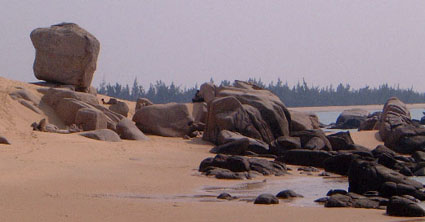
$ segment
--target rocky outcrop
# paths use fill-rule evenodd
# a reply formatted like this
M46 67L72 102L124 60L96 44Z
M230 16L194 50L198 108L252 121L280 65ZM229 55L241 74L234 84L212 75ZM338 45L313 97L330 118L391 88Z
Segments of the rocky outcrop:
M292 125L291 126L291 132L294 131L300 131L307 130L320 129L320 125L319 120L316 114L296 111L290 110L291 120Z
M398 99L394 97L389 99L384 106L383 113L381 119L379 123L379 133L385 144L389 148L390 148L399 153L410 154L416 151L425 150L425 128L418 127L412 122L411 118L410 113L405 104Z
M264 204L268 205L273 204L279 204L279 199L273 195L271 194L262 194L258 196L257 196L255 200L254 199L254 204Z
M386 213L391 216L414 217L421 217L425 216L425 210L413 201L402 197L396 196L391 198L386 209Z
M149 99L145 98L138 98L136 102L136 106L135 109L136 111L145 106L153 105L153 101L152 103Z
M237 132L243 135L254 139L261 140L269 144L278 137L283 136L288 136L290 128L291 120L289 112L279 98L269 91L256 88L249 84L242 82L237 82L240 87L221 87L216 89L216 98L208 103L208 116L203 139L217 144L217 137L221 130L227 130Z
M199 91L198 96L203 99L203 101L207 102L208 103L214 99L216 95L216 88L218 87L213 84L215 83L208 82L203 84L202 84Z
M74 121L77 126L85 131L87 131L99 129L106 129L107 127L107 118L105 114L99 110L98 110L94 108L81 108L76 112L75 119L72 123L74 123Z
M121 140L117 133L114 132L114 131L107 129L98 129L100 130L88 131L79 134L82 136L93 139L98 140L112 142L120 142Z
M372 161L366 161L358 159L352 161L348 174L349 184L349 191L354 192L359 194L363 194L369 191L382 191L382 187L384 183L388 182L392 182L398 185L405 185L411 187L413 191L409 195L416 196L415 192L424 186L420 183L415 181L407 178L407 177L384 166Z
M80 91L88 91L96 68L97 60L100 48L100 42L91 34L77 25L72 23L62 23L46 28L38 28L32 31L30 36L36 52L36 54L33 68L36 79L73 85Z
M135 121L137 126L141 131L145 133L163 136L172 137L182 137L191 133L191 126L193 123L193 119L189 112L188 108L185 104L171 103L166 104L157 104L143 107L138 110L133 117L133 121Z
M134 123L134 122L126 118L123 118L123 119L119 121L116 127L116 131L118 135L119 135L121 139L136 140L148 140L148 137L143 134L143 132L138 129Z
M336 121L336 125L331 128L342 129L357 129L367 118L369 114L370 113L366 110L360 109L350 109L342 112L338 117Z
M359 131L370 130L378 130L379 128L379 124L378 124L381 117L382 112L380 110L379 112L375 112L369 115L364 122L361 123L358 129Z
M113 104L110 106L109 107L110 110L123 116L126 117L128 116L129 109L128 105L124 102L120 101L117 101L117 103Z
M25 89L21 88L18 89L10 93L9 95L12 99L16 100L20 103L26 107L39 114L42 114L42 112L39 107L40 101L41 100L40 98L29 91Z
M210 157L203 160L199 167L199 171L206 175L210 176L214 176L219 179L248 179L252 178L255 174L270 175L281 176L287 173L286 165L280 162L270 161L263 159L253 158L249 158L241 156L233 156L218 154L214 158Z

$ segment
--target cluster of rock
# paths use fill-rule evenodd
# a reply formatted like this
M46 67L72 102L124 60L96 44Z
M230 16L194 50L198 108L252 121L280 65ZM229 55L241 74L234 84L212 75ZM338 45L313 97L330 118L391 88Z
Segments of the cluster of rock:
M218 155L213 158L207 158L200 164L199 171L207 175L212 175L217 178L234 179L252 178L253 171L265 175L271 174L284 175L285 164L324 168L328 172L349 176L349 193L339 193L323 199L326 207L356 207L381 209L386 207L388 214L410 216L425 215L412 200L425 200L425 194L422 184L407 177L415 175L425 175L425 154L420 148L422 144L422 128L413 125L407 110L402 102L395 98L391 98L385 106L382 114L376 113L371 115L367 112L352 110L343 114L337 122L341 126L370 127L379 129L386 146L381 145L372 150L354 143L349 132L341 132L329 135L324 134L317 119L307 114L301 115L288 111L283 103L274 95L267 91L244 82L236 81L235 87L216 87L211 84L204 84L197 95L197 100L208 101L208 110L206 123L203 139L212 142L217 145L209 151ZM270 171L259 171L251 166L260 159L252 157L267 157L275 160L261 159L264 168ZM272 194L259 197L259 202L270 203L277 203ZM396 153L414 153L410 158ZM278 174L273 171L277 165L280 170Z

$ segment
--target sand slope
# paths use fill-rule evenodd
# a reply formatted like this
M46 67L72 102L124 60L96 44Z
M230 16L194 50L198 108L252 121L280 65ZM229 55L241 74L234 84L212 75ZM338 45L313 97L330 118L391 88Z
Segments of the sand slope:
M203 186L225 186L241 183L241 181L226 181L200 176L197 170L200 161L211 155L208 151L213 146L197 138L190 140L149 136L150 141L126 141L115 143L96 141L74 134L64 135L31 131L30 124L46 116L37 114L11 99L8 95L15 87L24 87L39 95L36 91L37 86L0 78L0 134L5 135L13 144L9 146L0 144L0 221L7 221L259 221L263 220L276 221L398 221L402 219L383 216L384 211L357 209L326 209L322 207L294 207L284 203L274 206L255 206L251 203L237 201L225 202L200 202L195 198L178 198L183 195L191 196L199 194ZM362 141L362 137L368 137L373 143L378 141L369 138L374 132L359 134L355 141ZM58 121L53 114L48 113L47 117L53 121ZM271 180L291 178L291 176L267 178ZM130 108L134 110L134 103L130 103ZM264 179L260 177L256 181Z

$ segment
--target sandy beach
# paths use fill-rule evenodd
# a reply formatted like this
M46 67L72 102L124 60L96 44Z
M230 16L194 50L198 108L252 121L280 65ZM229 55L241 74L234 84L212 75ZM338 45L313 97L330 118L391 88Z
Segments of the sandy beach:
M214 155L208 152L214 146L197 138L189 140L155 136L149 136L149 141L124 141L115 143L92 140L75 134L58 134L32 131L31 123L46 117L53 123L60 125L60 121L53 115L40 115L28 109L10 98L9 93L17 87L23 87L40 96L36 90L38 86L0 78L0 96L2 103L0 107L0 134L8 138L12 145L0 145L0 221L218 221L260 221L264 220L301 221L404 221L408 218L387 217L384 210L375 210L344 208L329 209L322 206L312 207L295 206L285 202L274 206L259 206L243 201L216 201L211 196L207 202L196 195L204 194L203 189L208 186L232 186L242 183L260 181L288 180L300 177L309 177L295 172L291 175L280 177L259 177L248 181L220 180L200 175L197 170L200 162L205 158ZM376 131L351 133L355 142L371 149L381 143L376 136ZM304 111L317 111L319 108L295 108ZM131 109L130 114L134 113L134 102L128 102ZM338 109L335 107L320 107L321 110ZM425 107L425 103L413 106ZM339 111L349 107L338 107ZM98 96L99 100L108 97ZM316 184L311 184L312 190Z

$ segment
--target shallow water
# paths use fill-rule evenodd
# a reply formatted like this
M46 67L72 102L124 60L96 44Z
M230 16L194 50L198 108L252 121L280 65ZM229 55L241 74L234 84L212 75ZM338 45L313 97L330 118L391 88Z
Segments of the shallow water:
M282 177L282 179L276 180L253 180L248 182L244 181L230 186L206 186L201 188L193 194L169 195L149 195L138 193L131 193L99 194L91 195L91 197L98 198L118 198L131 199L167 201L188 201L211 202L224 202L228 200L220 200L216 197L225 191L238 199L232 200L233 201L253 202L256 197L263 193L269 193L275 195L283 190L290 189L304 196L304 198L295 198L291 200L280 200L295 206L315 206L319 207L323 206L313 201L319 198L325 197L327 192L331 189L342 189L347 190L348 186L348 182L346 177L330 177L308 176L307 177L297 178L288 178Z
M331 123L335 123L338 117L342 111L328 111L324 112L315 112L315 113L318 117L320 122L327 125ZM410 111L412 119L416 119L419 120L424 116L423 113L425 110L425 109L410 109ZM367 110L371 113L378 111L383 111L381 110Z

